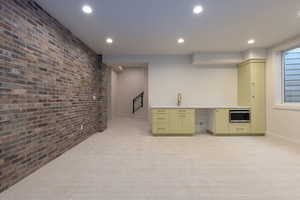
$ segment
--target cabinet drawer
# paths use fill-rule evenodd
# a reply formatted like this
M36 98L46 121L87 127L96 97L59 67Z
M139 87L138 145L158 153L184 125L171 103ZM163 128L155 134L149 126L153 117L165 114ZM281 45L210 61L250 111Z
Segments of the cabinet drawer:
M157 127L162 128L168 128L169 126L169 120L154 120L152 123L152 127L157 128Z
M158 120L159 121L164 120L168 120L169 118L169 116L168 115L164 115L160 116L154 115L156 116L152 116L152 120Z
M156 123L160 124L164 123L162 124L168 124L169 122L169 118L167 117L152 117L152 123L154 124L158 124Z
M191 114L195 113L195 110L193 109L175 109L175 113L178 114Z
M166 109L152 109L152 113L155 114L168 114L168 111L170 110Z
M176 110L174 113L176 117L183 118L194 118L195 116L195 110L189 109L188 110L182 109L183 110L179 109L181 110Z
M230 127L230 132L233 133L250 133L250 124L248 123L232 123L228 126Z
M168 120L169 116L169 114L168 110L164 109L153 109L152 112L152 121L163 121Z
M169 132L169 128L168 123L154 123L152 126L152 132L155 133L167 133Z
M169 114L167 113L153 113L152 116L152 118L168 118L169 116Z

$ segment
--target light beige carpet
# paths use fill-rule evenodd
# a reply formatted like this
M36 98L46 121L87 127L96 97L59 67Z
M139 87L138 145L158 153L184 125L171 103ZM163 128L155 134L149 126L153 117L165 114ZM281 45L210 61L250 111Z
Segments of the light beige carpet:
M131 119L121 119L112 123L108 130L93 136L1 194L0 200L186 200L300 200L300 152L298 146L270 137L215 137L208 135L199 135L195 137L153 137L149 135L147 122Z

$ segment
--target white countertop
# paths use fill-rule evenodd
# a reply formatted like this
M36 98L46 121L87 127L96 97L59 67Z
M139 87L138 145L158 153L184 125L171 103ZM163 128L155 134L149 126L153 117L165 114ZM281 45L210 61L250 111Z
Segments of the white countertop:
M173 106L165 106L159 105L161 106L151 106L151 109L181 109L179 108L184 109L249 109L252 107L248 106L234 106L230 105L218 106L207 106L193 105L189 105Z

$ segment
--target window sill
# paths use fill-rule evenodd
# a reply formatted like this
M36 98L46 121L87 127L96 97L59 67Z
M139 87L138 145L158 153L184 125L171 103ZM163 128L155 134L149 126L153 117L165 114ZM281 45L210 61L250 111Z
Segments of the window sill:
M299 111L300 111L300 103L297 103L293 104L275 104L273 107L273 109L284 110Z

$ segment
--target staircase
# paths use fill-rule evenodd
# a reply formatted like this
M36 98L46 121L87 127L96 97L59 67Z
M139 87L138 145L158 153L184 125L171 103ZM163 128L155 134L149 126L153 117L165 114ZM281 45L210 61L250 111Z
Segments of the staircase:
M132 104L132 114L135 115L137 111L144 107L144 92L142 92L134 98Z

